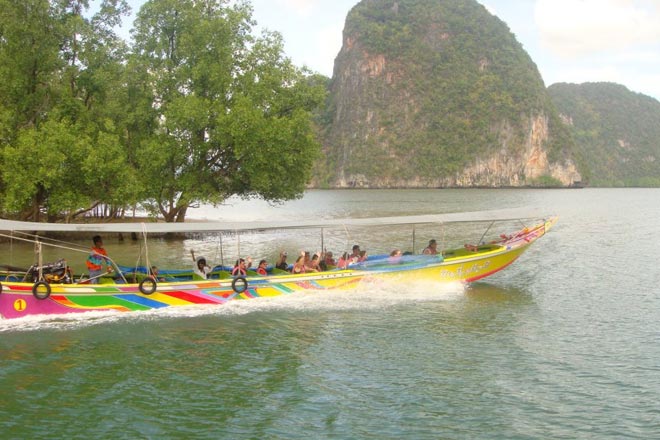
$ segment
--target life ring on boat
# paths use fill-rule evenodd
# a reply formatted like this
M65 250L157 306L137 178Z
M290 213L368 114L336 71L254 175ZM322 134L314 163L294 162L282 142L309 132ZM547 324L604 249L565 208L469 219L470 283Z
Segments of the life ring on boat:
M139 288L140 292L146 295L150 295L156 291L157 285L156 281L151 277L145 277L139 284ZM150 287L145 287L145 284L147 284L150 283Z
M242 276L237 276L239 277L234 278L232 282L232 288L234 292L239 294L242 293L247 290L248 284L246 278Z
M51 292L51 287L49 283L45 281L39 281L35 283L34 284L32 288L32 294L33 294L35 298L42 300L46 299L50 296ZM46 292L44 293L40 291L40 287L42 287L42 286L46 288Z

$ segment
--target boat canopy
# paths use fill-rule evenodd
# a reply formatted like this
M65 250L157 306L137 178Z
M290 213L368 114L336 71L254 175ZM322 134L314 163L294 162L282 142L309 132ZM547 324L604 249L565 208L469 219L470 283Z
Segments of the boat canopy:
M369 218L353 218L277 221L232 222L193 220L181 223L171 223L151 221L147 222L87 223L48 223L26 222L0 219L0 231L33 232L88 232L149 233L159 234L166 233L235 232L292 229L335 228L379 226L481 222L496 222L511 221L541 218L537 210L526 208L511 208L513 209L491 210L424 215Z

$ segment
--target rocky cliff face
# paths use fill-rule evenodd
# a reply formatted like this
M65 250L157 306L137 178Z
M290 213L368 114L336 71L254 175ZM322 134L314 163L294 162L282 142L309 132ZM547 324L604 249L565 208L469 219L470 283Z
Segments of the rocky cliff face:
M594 83L574 84L558 83L549 87L549 91L560 114L562 121L573 133L578 145L578 150L582 156L588 158L589 185L597 186L660 186L660 102L648 96L632 92L622 85L610 83Z
M445 181L443 186L475 187L494 187L521 186L533 184L544 184L542 178L549 177L559 182L564 186L569 186L583 179L573 160L550 162L545 146L548 141L549 130L547 117L538 116L529 120L529 135L524 144L524 149L516 153L512 153L505 148L484 159L479 158L455 176ZM505 142L500 145L506 146Z
M572 157L572 139L552 106L536 67L505 25L473 0L363 0L349 14L345 25L343 46L336 59L330 94L330 124L326 127L323 139L325 158L315 184L336 187L419 187L522 186L545 181L567 186L582 179Z

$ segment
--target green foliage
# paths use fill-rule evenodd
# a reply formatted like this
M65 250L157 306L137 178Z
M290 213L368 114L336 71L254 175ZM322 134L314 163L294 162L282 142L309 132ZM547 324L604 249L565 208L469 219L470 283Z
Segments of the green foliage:
M328 161L345 171L371 168L370 160L380 161L394 153L397 163L375 174L373 178L419 177L423 181L456 175L478 158L487 157L505 148L511 154L522 153L529 133L529 120L540 115L546 116L553 127L547 147L552 158L561 159L568 157L573 146L570 134L559 121L536 66L505 24L474 0L406 0L361 1L349 13L345 28L347 42L337 59L338 66L348 72L361 71L359 79L343 74L332 84L334 101L329 103L330 112L339 118L327 118L333 125L326 127L325 142L329 147ZM498 136L503 128L511 133L505 147ZM379 63L378 70L370 67Z
M274 202L300 196L311 176L311 166L318 153L313 123L313 112L325 98L325 85L292 65L284 55L281 35L267 32L260 37L251 36L250 8L241 3L230 6L230 2L219 1L203 3L188 1L150 0L141 8L135 24L135 48L131 63L149 84L141 93L153 94L150 99L140 99L132 110L145 118L139 126L151 126L154 130L135 144L138 170L144 178L147 197L167 220L177 220L193 202L220 202L230 195L257 196ZM159 102L154 112L137 107ZM159 154L160 159L153 161L146 159Z
M118 122L123 110L112 93L121 86L122 63L125 45L112 31L122 14L127 12L126 2L119 0L104 0L98 13L90 18L83 17L88 1L55 1L27 0L20 2L0 1L0 103L0 189L3 195L0 209L9 215L37 221L43 213L52 219L62 216L70 218L100 203L122 207L135 200L125 196L134 181L124 162L125 148L122 144Z
M587 83L579 85L562 83L549 86L549 91L559 111L568 122L569 127L577 143L580 156L589 172L588 181L591 186L658 186L658 177L660 173L660 102L650 97L632 92L623 86L610 83Z
M219 202L231 195L258 196L275 202L300 196L311 175L311 167L319 152L313 120L325 94L327 79L294 67L284 55L281 35L274 33L252 36L251 8L245 3L221 0L200 1L148 0L137 15L134 46L130 48L112 31L129 10L125 0L101 0L97 14L88 16L88 0L0 0L0 196L0 214L39 221L41 215L69 220L99 206L112 214L141 203L153 214L165 217L169 221L182 220L190 203Z

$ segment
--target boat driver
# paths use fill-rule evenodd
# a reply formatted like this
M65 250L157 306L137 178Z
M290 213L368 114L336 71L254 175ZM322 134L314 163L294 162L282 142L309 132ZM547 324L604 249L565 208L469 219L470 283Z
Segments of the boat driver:
M86 265L89 272L89 283L94 284L99 284L99 279L103 274L103 265L106 264L106 271L109 273L113 271L112 266L108 257L107 252L104 248L102 239L100 235L96 235L92 238L93 242L93 246L89 255L86 261Z

